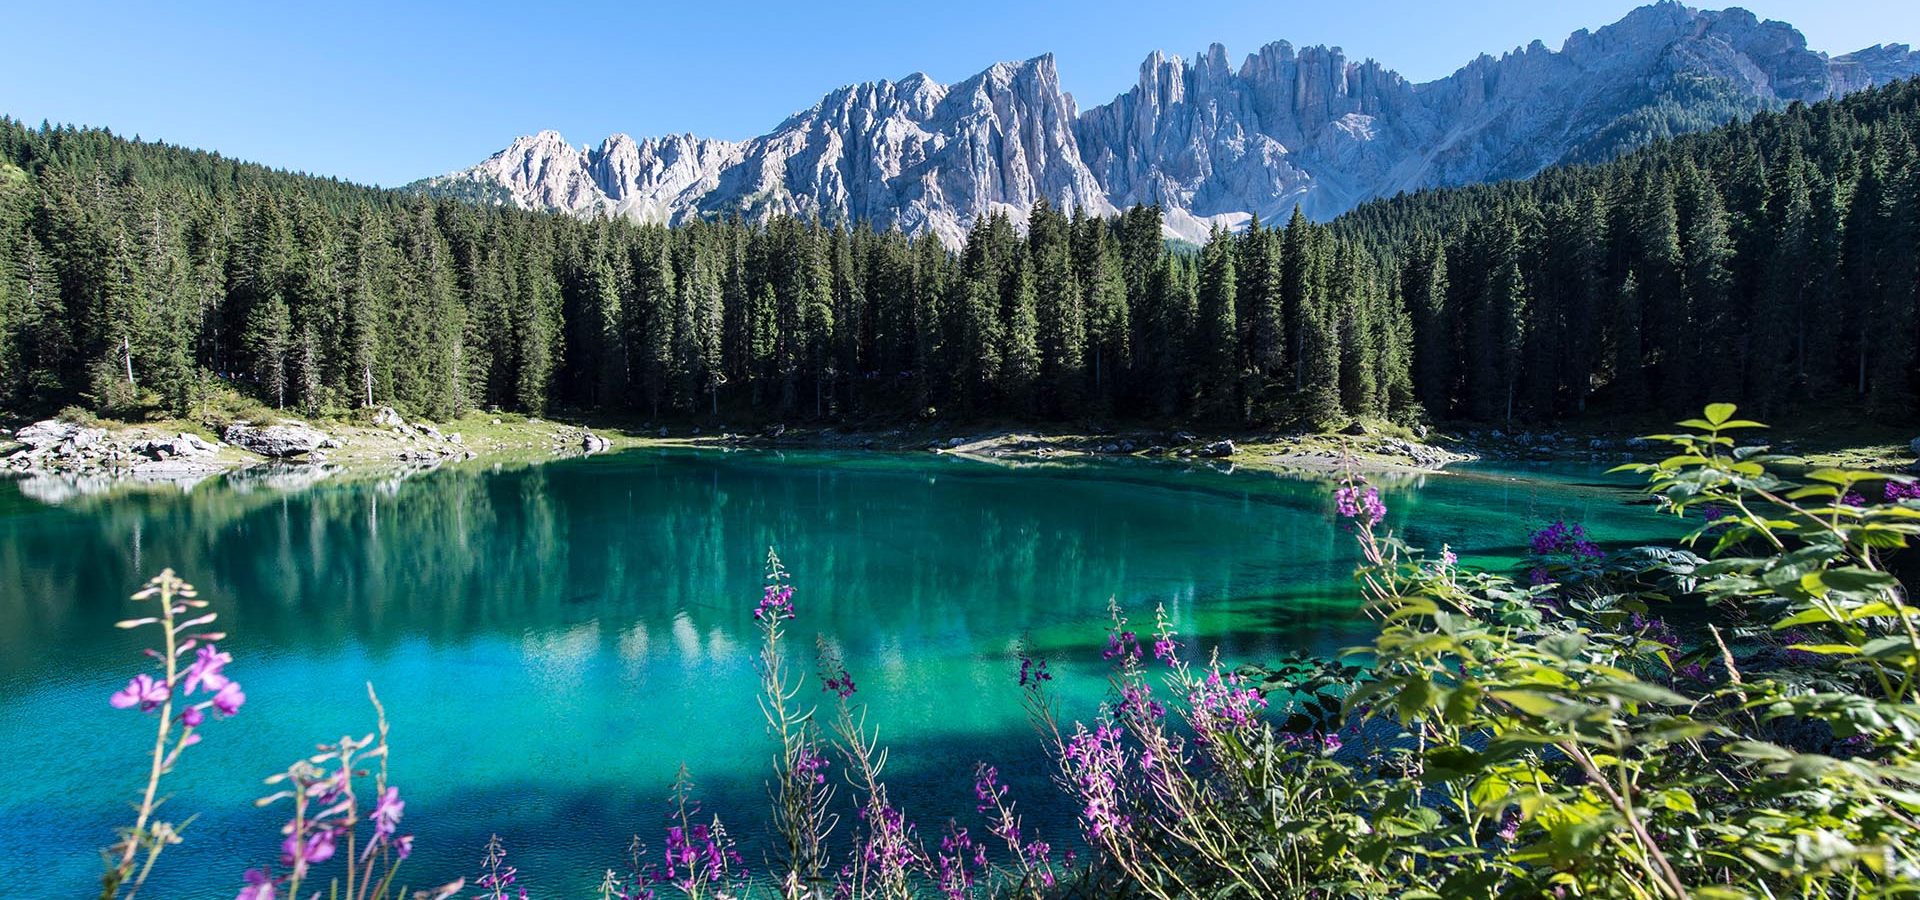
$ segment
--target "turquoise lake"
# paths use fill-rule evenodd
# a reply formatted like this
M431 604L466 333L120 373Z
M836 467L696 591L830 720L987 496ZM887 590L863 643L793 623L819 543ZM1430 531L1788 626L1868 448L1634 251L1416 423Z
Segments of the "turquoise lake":
M473 875L489 833L499 832L534 897L585 896L637 834L658 849L669 782L686 762L707 810L726 818L751 866L762 862L769 746L755 701L753 615L770 545L793 573L803 659L817 635L842 653L892 754L888 773L896 801L930 834L951 817L976 825L970 775L975 760L997 763L1042 836L1070 845L1072 816L1045 793L1038 743L1020 713L1014 646L1024 639L1051 662L1068 718L1093 718L1102 695L1107 598L1116 597L1143 627L1163 602L1191 643L1237 664L1298 648L1327 654L1370 639L1350 583L1357 553L1333 519L1330 482L1160 463L1097 460L1016 468L936 455L647 450L536 465L452 468L401 479L236 475L192 488L73 495L37 481L0 481L0 743L13 751L0 780L0 877L63 897L89 896L115 826L128 822L152 739L150 720L106 702L142 664L143 634L114 631L112 621L144 613L126 597L162 567L172 566L218 610L248 703L239 718L210 724L168 783L170 819L197 814L184 845L168 850L143 897L231 898L245 868L273 859L282 811L253 807L265 778L322 741L373 729L364 683L376 685L393 723L391 773L408 800L403 828L418 839L402 877L418 886ZM1382 480L1391 523L1422 547L1450 543L1469 564L1511 566L1530 529L1558 516L1583 522L1602 544L1620 545L1679 533L1598 466L1557 465Z

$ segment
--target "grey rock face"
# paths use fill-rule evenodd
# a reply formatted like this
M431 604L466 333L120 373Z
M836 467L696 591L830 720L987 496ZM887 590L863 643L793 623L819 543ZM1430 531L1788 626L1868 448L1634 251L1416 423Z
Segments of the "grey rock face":
M166 438L154 438L134 442L129 447L130 452L158 460L207 455L217 452L217 447L195 435L182 433L174 437Z
M18 429L14 436L16 440L27 445L29 453L36 455L51 451L58 452L63 450L70 452L92 447L106 437L105 429L83 427L77 424L48 419Z
M322 432L304 425L286 424L258 427L236 422L224 431L223 440L263 456L278 458L297 456L338 444Z
M1230 440L1221 440L1206 445L1198 451L1197 455L1210 458L1224 458L1233 456L1237 449L1234 443Z
M1814 101L1920 73L1920 55L1904 45L1881 45L1834 58L1810 49L1794 27L1740 10L1700 11L1669 1L1640 8L1612 26L1572 34L1557 52L1538 42L1496 58L1484 54L1444 79L1416 85L1373 61L1351 62L1339 48L1269 44L1234 66L1218 43L1191 59L1152 53L1130 92L1082 113L1060 88L1052 56L1001 64L950 87L919 75L840 88L763 136L738 143L679 135L639 140L617 133L595 148L574 148L551 130L523 138L474 168L414 184L417 190L489 198L527 208L671 223L738 212L754 220L785 213L833 222L866 221L959 245L975 219L1002 211L1021 224L1035 199L1099 215L1137 204L1161 204L1169 236L1198 241L1214 226L1239 227L1254 215L1277 220L1297 207L1314 218L1328 218L1367 200L1412 190L1528 176L1551 164L1605 159L1645 136L1645 116L1674 105L1697 115L1662 124L1670 131L1709 126L1728 109L1751 112L1795 101Z
M464 185L498 186L519 206L589 215L620 215L643 221L675 223L702 216L740 212L757 219L788 213L832 221L866 220L959 244L975 218L1000 210L1023 222L1034 201L1043 197L1062 207L1109 214L1113 210L1099 184L1079 159L1073 129L1077 114L1071 97L1061 91L1051 55L1017 63L1002 63L951 87L922 75L845 87L826 96L817 106L790 117L771 133L739 144L680 135L638 141L622 133L609 137L596 149L574 149L552 131L521 138L477 167L416 185L423 190L453 191Z

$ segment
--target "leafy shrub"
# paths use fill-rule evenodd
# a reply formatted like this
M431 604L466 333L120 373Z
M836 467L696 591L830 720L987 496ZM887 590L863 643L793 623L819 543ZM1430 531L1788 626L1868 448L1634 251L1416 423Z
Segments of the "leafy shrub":
M68 406L63 408L56 414L55 418L60 421L84 427L96 427L99 423L99 417L91 410L77 406Z
M202 371L189 392L185 418L202 423L217 432L234 422L245 421L256 422L269 421L278 415L275 411L216 375Z

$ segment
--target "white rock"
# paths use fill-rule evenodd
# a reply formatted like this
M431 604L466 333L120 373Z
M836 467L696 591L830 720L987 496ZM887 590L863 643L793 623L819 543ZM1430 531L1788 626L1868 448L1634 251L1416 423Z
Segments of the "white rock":
M305 454L332 444L338 446L326 434L305 425L283 424L261 427L250 426L246 423L236 423L229 426L222 436L227 442L264 456L281 458Z

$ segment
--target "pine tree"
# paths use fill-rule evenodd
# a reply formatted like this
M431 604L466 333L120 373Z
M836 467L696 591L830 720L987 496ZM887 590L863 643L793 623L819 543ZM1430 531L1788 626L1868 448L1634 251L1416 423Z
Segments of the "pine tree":
M1093 379L1093 396L1104 404L1111 404L1121 379L1131 364L1131 342L1132 328L1127 289L1111 233L1103 227L1091 228L1087 286L1087 340Z
M1080 400L1085 379L1086 326L1081 283L1074 269L1067 221L1043 199L1037 200L1029 216L1029 253L1036 267L1035 286L1037 298L1041 355L1041 375L1048 412L1058 415L1070 415Z
M292 346L290 313L283 296L277 290L253 306L243 340L248 346L254 363L253 378L276 408L286 408L290 353Z
M1339 373L1338 384L1340 410L1347 416L1365 419L1379 418L1384 410L1380 402L1378 375L1381 333L1375 322L1376 301L1372 294L1372 287L1365 273L1367 263L1350 253L1343 253L1336 262L1330 296L1335 307Z
M1202 252L1198 320L1191 352L1195 360L1194 366L1201 378L1202 406L1215 418L1237 420L1241 415L1236 394L1237 380L1237 342L1235 253L1231 236L1216 226Z
M1410 315L1412 334L1412 379L1415 396L1431 416L1446 417L1450 412L1455 390L1454 363L1458 356L1455 346L1454 322L1448 302L1448 283L1446 255L1438 241L1430 239L1409 257L1403 271L1403 297Z
M1022 259L1014 265L1014 286L1007 304L1004 348L1001 355L1001 372L1004 391L1013 410L1021 416L1033 416L1036 411L1036 395L1041 373L1041 354L1038 335L1037 296L1032 268Z
M1239 273L1242 288L1241 306L1247 313L1247 321L1242 323L1246 344L1246 362L1250 372L1249 395L1255 406L1257 419L1269 416L1278 399L1273 394L1292 386L1292 375L1287 360L1288 339L1284 297L1284 274L1281 254L1283 237L1278 230L1251 231L1242 239L1244 267Z
M518 409L544 415L548 408L552 378L557 366L557 316L560 303L560 287L543 252L527 248L522 250L520 288L514 297L513 318L514 385L513 402Z

